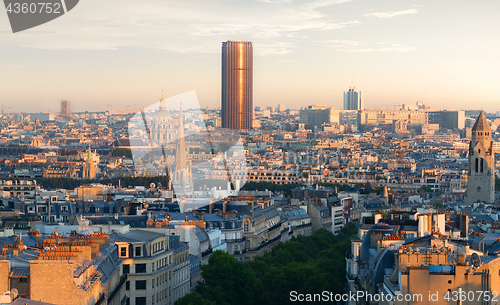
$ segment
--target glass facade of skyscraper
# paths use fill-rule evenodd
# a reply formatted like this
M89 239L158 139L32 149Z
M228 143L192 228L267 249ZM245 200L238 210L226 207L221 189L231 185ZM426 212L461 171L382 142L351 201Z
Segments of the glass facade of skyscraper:
M221 113L222 127L233 129L252 129L253 117L253 47L252 42L236 41L223 42L222 49L222 94Z

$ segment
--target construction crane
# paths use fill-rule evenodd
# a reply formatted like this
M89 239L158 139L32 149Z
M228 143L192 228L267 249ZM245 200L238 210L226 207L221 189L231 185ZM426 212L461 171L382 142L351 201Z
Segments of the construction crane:
M4 114L4 109L9 109L12 107L5 107L3 103L2 106L2 118Z

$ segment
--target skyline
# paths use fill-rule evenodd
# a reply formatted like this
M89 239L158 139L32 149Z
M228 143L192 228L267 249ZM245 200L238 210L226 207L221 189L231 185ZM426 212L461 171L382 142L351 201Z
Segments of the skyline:
M238 3L220 0L210 2L190 1L180 3L151 0L147 4L112 0L103 3L90 0L81 3L69 14L31 30L16 34L11 33L6 14L0 14L0 46L4 54L0 61L2 88L0 92L0 103L10 108L6 112L26 112L27 105L32 112L49 111L57 112L61 100L70 100L74 112L110 110L107 104L113 104L113 109L145 107L158 101L158 88L165 88L165 96L172 96L193 90L197 92L201 107L219 108L221 101L221 42L229 40L245 40L254 42L254 106L285 104L287 108L298 108L314 104L326 104L342 110L342 93L352 86L362 91L365 109L392 109L394 104L413 104L419 100L436 109L483 109L488 112L499 112L500 96L500 64L496 54L500 51L500 43L493 38L500 22L498 17L500 4L494 1L481 2L481 6L463 1L433 3L429 1L400 2L382 1L376 4L365 1L338 0L334 1L316 1L266 0Z

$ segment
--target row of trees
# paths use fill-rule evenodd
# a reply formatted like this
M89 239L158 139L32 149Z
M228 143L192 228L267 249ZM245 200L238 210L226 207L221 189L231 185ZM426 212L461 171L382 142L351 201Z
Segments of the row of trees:
M292 304L290 297L290 291L306 294L320 293L327 291L337 294L344 294L345 280L345 255L350 246L350 239L356 235L357 229L352 223L345 227L336 235L322 228L309 237L300 236L285 243L281 243L274 247L271 252L248 262L240 262L234 257L223 251L216 251L211 255L208 265L201 266L204 283L199 283L195 291L178 300L178 305L192 305L211 304L230 305L234 304L243 305Z
M120 184L125 187L130 186L140 186L149 187L151 183L155 183L156 187L160 182L162 186L167 186L169 180L168 176L156 176L154 177L120 177L108 179L94 180L84 180L68 178L51 178L41 179L37 181L37 183L48 189L62 188L67 189L73 189L82 185L92 183L111 184L117 186Z
M292 183L279 185L271 182L247 182L242 188L242 190L252 190L263 191L268 190L274 192L284 192L285 196L292 195L293 188L299 187L303 187L306 185L299 183ZM318 185L327 187L331 187L333 188L337 187L338 191L345 191L350 186L346 184L322 183L318 183Z

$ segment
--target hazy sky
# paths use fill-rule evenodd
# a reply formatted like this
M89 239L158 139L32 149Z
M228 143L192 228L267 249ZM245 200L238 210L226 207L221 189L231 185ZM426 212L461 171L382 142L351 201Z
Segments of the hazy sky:
M386 1L362 0L134 0L82 0L72 11L56 20L27 31L12 34L6 12L0 12L0 104L11 107L7 112L60 111L60 100L70 99L72 111L92 111L109 109L108 104L115 108L147 106L158 101L163 87L166 97L195 90L201 106L220 107L221 42L228 40L248 40L254 42L254 106L267 106L282 103L291 109L314 104L325 104L342 108L342 93L354 84L361 92L367 109L393 109L393 104L423 102L434 108L484 109L491 112L500 110L500 0L443 0L421 1L397 0Z

